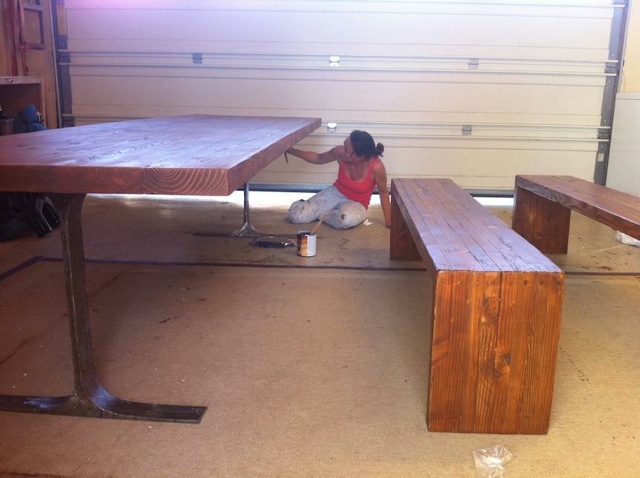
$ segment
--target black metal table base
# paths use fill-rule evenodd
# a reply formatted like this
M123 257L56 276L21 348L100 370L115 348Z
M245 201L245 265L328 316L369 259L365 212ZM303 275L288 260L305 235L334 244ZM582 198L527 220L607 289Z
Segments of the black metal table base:
M74 375L74 390L71 395L58 397L7 395L0 395L0 411L8 411L89 417L192 423L200 423L207 407L157 404L129 401L117 398L107 391L100 383L94 369L88 303L85 285L85 266L81 220L81 210L85 195L80 193L71 195L51 195L60 215L60 229L69 313Z

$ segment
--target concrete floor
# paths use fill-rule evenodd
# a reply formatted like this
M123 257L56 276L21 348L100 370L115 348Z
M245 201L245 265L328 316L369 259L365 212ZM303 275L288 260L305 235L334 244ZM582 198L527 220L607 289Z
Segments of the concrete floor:
M357 476L476 477L473 451L501 444L513 454L504 476L603 477L640 476L640 403L637 398L640 381L640 333L636 323L640 306L640 248L615 242L613 230L574 214L568 255L550 256L568 275L550 431L546 436L529 436L429 433L425 423L428 354L429 280L420 263L401 263L388 260L388 234L378 205L372 206L368 224L346 232L320 226L317 257L300 259L293 248L267 249L250 245L250 239L219 236L240 226L242 220L241 193L227 198L206 199L89 196L83 211L89 294L96 367L105 386L121 398L209 407L199 425L49 416L0 412L0 476L130 477L149 476ZM0 244L0 393L65 395L71 390L72 378L59 235L55 232L41 239L31 236ZM293 196L252 192L252 223L261 230L293 236L298 228L284 221L284 212ZM510 223L511 206L490 206L495 213Z

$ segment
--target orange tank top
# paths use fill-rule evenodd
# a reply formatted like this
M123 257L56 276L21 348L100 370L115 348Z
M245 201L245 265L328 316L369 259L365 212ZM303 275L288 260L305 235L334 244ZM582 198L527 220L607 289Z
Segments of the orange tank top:
M361 203L364 207L368 209L373 191L375 187L375 182L373 178L373 165L375 158L369 161L367 172L361 181L355 181L349 178L346 173L346 169L341 162L339 166L338 177L334 184L338 191L350 200Z

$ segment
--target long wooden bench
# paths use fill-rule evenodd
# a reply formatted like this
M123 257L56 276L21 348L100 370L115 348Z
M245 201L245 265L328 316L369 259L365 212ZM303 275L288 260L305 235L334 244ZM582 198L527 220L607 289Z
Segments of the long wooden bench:
M568 247L568 243L571 211L573 210L635 238L640 240L640 197L635 196L570 176L541 176L516 176L514 196L514 210L512 228L545 254L566 254Z
M392 260L422 260L433 277L433 304L427 424L430 431L517 434L544 434L548 432L560 328L565 275L558 267L449 179L394 179L391 183L392 202L390 256Z

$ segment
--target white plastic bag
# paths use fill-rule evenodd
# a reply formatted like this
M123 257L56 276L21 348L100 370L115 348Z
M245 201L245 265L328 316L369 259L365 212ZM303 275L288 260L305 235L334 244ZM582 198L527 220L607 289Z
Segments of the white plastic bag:
M499 478L503 477L504 471L504 465L512 459L512 455L506 447L502 445L496 445L491 447L475 450L473 452L474 459L477 473L479 478Z
M617 241L627 245L631 245L635 246L640 247L640 240L634 238L626 234L619 231L617 231L615 235L615 238Z

